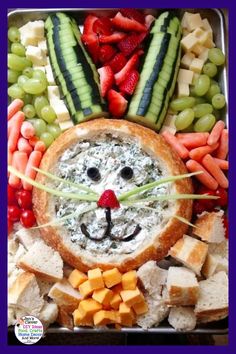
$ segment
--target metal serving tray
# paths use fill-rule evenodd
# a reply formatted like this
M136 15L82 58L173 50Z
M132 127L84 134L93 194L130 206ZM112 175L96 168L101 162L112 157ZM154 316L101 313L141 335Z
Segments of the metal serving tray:
M48 15L53 12L62 11L72 15L76 19L81 31L83 28L83 23L85 18L88 13L93 13L98 16L111 15L114 13L115 9L106 9L86 8L82 9L68 8L57 8L53 9L41 8L39 9L23 9L9 10L8 17L8 22L9 26L22 26L27 22L42 19L46 19ZM226 55L227 58L228 54L228 41L225 24L224 13L219 9L173 9L180 18L185 11L192 12L199 12L203 18L207 18L213 28L214 34L214 41L217 47L221 48ZM116 332L123 333L145 333L172 334L177 333L165 320L160 326L146 330L139 328L141 327L123 328L119 331L112 328L94 328L74 327L74 332L83 333L112 333ZM224 319L213 323L197 326L195 330L185 333L192 334L228 334L228 320ZM220 83L222 91L226 98L226 102L228 102L228 91L227 68L227 62L226 65L220 74ZM74 333L66 328L55 325L53 325L48 328L47 333ZM152 14L156 16L165 9L142 9L147 14ZM224 116L220 119L225 119L228 126L228 113L225 109Z

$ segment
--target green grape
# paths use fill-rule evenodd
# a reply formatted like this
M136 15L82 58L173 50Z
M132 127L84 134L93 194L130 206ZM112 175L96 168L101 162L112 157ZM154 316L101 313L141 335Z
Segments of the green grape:
M213 127L216 121L216 119L214 115L212 114L208 114L198 119L194 125L194 131L197 132L210 132Z
M31 66L31 62L27 59L25 57L21 57L17 55L13 54L8 54L8 67L13 70L18 71L23 71L26 67Z
M33 70L33 75L32 77L36 79L38 79L43 82L45 82L45 83L47 87L47 79L45 74L42 70L38 69L34 69L36 70Z
M22 57L26 56L25 55L25 47L20 43L12 43L11 47L11 51L12 53Z
M203 97L195 97L195 105L205 103L207 102L205 98Z
M185 109L177 115L175 122L175 125L177 130L181 130L185 129L192 124L192 123L194 119L194 113L193 109L189 108Z
M44 96L38 96L34 99L33 103L35 107L36 112L39 117L42 118L41 112L43 108L44 107L49 105L49 103L46 97Z
M61 130L59 126L60 125L54 124L48 124L47 127L47 132L49 132L55 139L61 134Z
M30 104L32 101L32 95L31 95L27 93L25 93L23 100L25 105Z
M26 117L27 118L31 118L35 117L36 113L34 106L30 104L28 104L24 106L23 111Z
M54 122L56 118L57 117L55 112L51 106L49 105L45 106L44 106L41 111L41 115L44 120L48 123L49 123L49 124Z
M24 92L22 88L17 84L16 83L12 85L8 88L8 94L10 97L15 99L16 98L22 99L24 96Z
M214 95L215 95L221 92L219 85L214 83L212 84L211 85L205 96L209 102L211 102Z
M54 139L53 135L48 132L45 132L40 135L40 140L44 142L47 148L51 145L54 140Z
M25 83L26 82L30 79L28 77L24 75L20 75L17 82L20 87L23 88L23 87Z
M23 88L26 93L35 94L39 94L43 92L46 88L47 86L45 82L39 79L31 78L27 80L23 86Z
M187 108L192 108L194 106L195 102L195 98L193 97L182 97L174 100L170 103L170 108L174 111L181 111Z
M217 48L211 48L210 50L209 48L208 56L209 60L214 64L218 66L223 65L225 61L225 56L222 51L221 49Z
M20 42L20 33L18 28L16 27L10 27L8 30L8 38L10 42Z
M217 66L215 64L211 63L206 63L203 67L203 73L210 77L210 78L214 77L217 73Z
M211 85L215 84L218 85L218 82L216 80L212 79L211 80Z
M183 133L189 133L194 131L194 124L193 123L186 128L180 131Z
M28 78L32 78L33 74L33 70L34 71L32 67L28 67L24 69L22 74L28 77Z
M193 107L193 111L194 111L195 118L199 118L207 114L209 114L213 112L213 107L208 103L201 103L203 104L198 104Z
M206 75L200 75L196 82L194 89L197 96L204 96L207 92L209 90L210 84L210 78Z
M20 72L15 71L11 69L8 69L8 83L16 83L20 74Z
M196 95L195 88L192 84L189 88L190 94L191 97L192 95L195 99Z
M35 133L39 138L46 130L46 128L47 126L44 120L40 119L35 119L34 123L33 124L33 125L35 129Z
M226 103L225 98L223 94L217 94L213 96L212 100L212 104L215 109L222 109L225 105Z

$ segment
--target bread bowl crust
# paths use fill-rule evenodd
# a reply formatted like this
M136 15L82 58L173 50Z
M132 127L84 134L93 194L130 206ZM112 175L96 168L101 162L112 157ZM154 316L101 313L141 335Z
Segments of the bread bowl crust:
M159 157L166 163L167 167L172 175L177 175L187 173L185 166L179 157L164 140L162 137L151 130L134 123L123 120L101 118L80 124L66 131L52 144L44 155L41 163L40 168L46 171L50 170L55 164L62 153L72 145L81 140L91 138L102 133L109 133L123 137L127 137L135 139L143 148L146 152L155 157ZM116 267L121 271L126 271L137 268L149 260L161 260L166 256L170 248L187 230L188 226L184 223L173 217L172 217L166 226L155 238L153 244L148 246L134 257L127 256L127 258L119 263L103 263L97 262L89 263L82 254L79 256L75 255L62 241L55 227L50 226L41 229L41 234L45 242L52 247L57 250L65 261L72 266L82 271L86 271L92 268L99 267L104 270ZM38 224L41 225L50 222L50 216L47 210L49 199L48 194L44 191L34 188L33 191L33 205L34 211ZM192 214L192 200L178 200L176 203L176 214L190 221ZM192 186L190 177L175 182L175 188L178 193L193 193ZM47 178L41 174L37 174L37 181L44 184Z

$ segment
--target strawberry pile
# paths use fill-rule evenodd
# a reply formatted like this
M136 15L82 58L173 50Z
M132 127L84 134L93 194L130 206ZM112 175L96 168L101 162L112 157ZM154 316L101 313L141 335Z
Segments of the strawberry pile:
M138 10L125 8L118 11L112 18L106 17L97 17L91 14L85 19L82 40L97 67L100 78L101 93L102 97L106 97L108 101L108 106L110 114L114 117L122 117L126 110L128 102L128 98L132 95L139 80L139 74L138 69L140 58L144 53L143 47L143 43L148 33L149 28L154 19L150 14L146 16Z

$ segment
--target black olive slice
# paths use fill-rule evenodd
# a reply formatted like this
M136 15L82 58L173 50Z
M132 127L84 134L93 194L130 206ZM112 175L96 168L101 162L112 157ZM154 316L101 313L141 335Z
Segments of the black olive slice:
M89 168L87 169L87 173L88 177L94 181L99 181L101 178L100 172L99 172L98 168L94 167Z
M133 176L133 169L131 168L132 167L127 166L123 167L120 173L121 173L121 177L124 179L128 180L132 178Z

